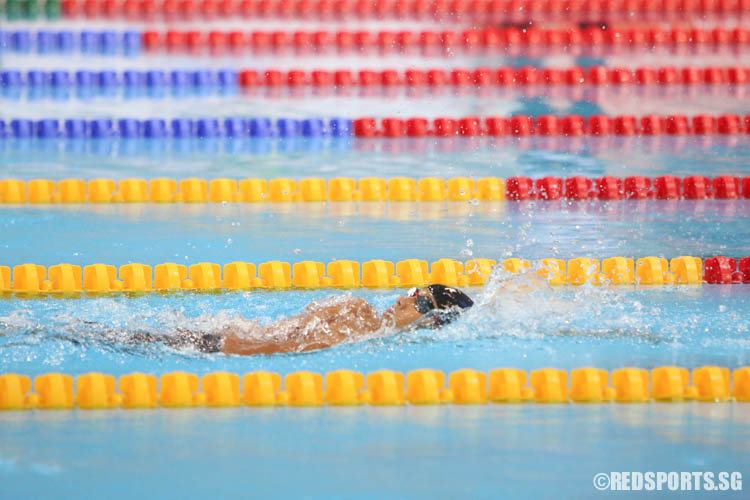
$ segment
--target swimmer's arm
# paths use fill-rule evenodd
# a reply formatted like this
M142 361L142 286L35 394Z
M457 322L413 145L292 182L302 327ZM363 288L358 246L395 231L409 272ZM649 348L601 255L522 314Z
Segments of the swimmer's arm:
M303 352L328 348L346 341L358 335L373 332L380 328L385 320L379 316L373 306L361 298L355 297L342 303L323 306L311 304L307 307L304 313L289 319L299 323L306 324L315 319L327 320L331 318L344 316L344 330L352 333L344 335L340 334L338 329L327 336L320 335L314 340L307 338L300 339L293 336L260 340L243 338L231 330L224 332L222 352L226 354L242 355L269 354L292 352ZM271 333L274 327L267 327ZM351 322L346 320L351 318Z
M293 352L302 352L320 349L328 348L337 343L335 342L318 341L314 343L303 343L296 341L285 339L262 341L254 339L245 339L233 334L228 334L223 336L223 342L222 353L230 355L242 355L246 356L260 354L271 354Z
M274 333L284 329L283 322L264 326L251 332L233 327L225 327L221 333L222 341L221 351L228 355L241 355L270 354L290 352L302 350L302 344L295 339L285 336L274 335ZM301 314L284 321L289 321L295 318L302 319L309 315ZM249 332L251 336L247 338Z

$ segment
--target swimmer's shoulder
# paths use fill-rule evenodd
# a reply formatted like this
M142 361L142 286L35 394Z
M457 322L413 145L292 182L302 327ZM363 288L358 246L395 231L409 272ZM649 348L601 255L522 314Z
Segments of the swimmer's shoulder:
M363 308L372 307L371 304L361 297L353 296L342 296L322 301L314 301L307 305L306 311L312 311L331 308Z
M373 305L363 298L355 296L348 296L350 297L345 297L333 304L331 304L327 310L329 317L341 316L362 318L363 319L368 319L379 316Z
M351 309L366 312L375 312L375 307L362 297L352 296L347 302L347 306Z
M375 308L367 301L361 297L351 296L346 297L341 297L332 302L324 303L313 303L308 306L303 314L306 318L319 318L328 321L335 320L340 317L352 318L350 317L360 318L370 322L379 316Z
M357 296L353 296L348 298L347 302L353 305L359 306L362 307L372 307L370 303L363 298Z

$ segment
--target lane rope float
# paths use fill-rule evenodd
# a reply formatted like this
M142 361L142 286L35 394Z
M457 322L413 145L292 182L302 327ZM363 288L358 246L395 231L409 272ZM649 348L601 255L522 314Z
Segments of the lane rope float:
M143 51L173 53L217 52L250 50L263 52L286 51L311 51L334 50L346 52L360 52L368 49L378 54L394 54L417 50L432 54L488 52L512 54L537 50L558 50L567 53L595 53L614 49L633 50L652 50L656 48L723 48L742 49L750 44L750 31L740 27L726 29L720 26L711 29L695 28L689 29L679 28L663 29L659 27L644 28L625 25L596 25L591 27L549 28L523 27L470 29L462 31L447 30L399 31L294 31L179 31L129 30L121 32L111 30L97 31L33 31L24 29L1 32L0 51L24 54L34 51L40 54L77 52L88 57L138 55Z
M391 117L360 117L353 119L339 117L281 118L257 117L197 118L151 118L143 120L128 118L102 118L87 120L80 118L31 120L27 118L14 118L7 122L0 120L0 140L111 139L117 138L138 139L199 138L203 139L230 138L318 138L323 137L346 138L350 137L369 138L433 137L438 138L463 137L520 137L533 136L546 137L621 136L625 137L648 136L733 136L750 134L750 115L742 116L734 114L711 115L703 114L693 116L648 114L640 117L629 115L593 115L586 117L579 115L541 115L489 116L439 117L432 120L422 117L401 118Z
M430 263L419 259L409 259L397 262L376 259L364 262L341 260L330 262L305 261L294 263L279 261L264 262L257 266L247 262L234 262L221 266L215 263L203 262L189 266L173 263L166 263L153 266L133 262L117 267L101 263L83 266L64 263L48 267L30 263L13 266L0 266L0 293L24 298L42 294L58 297L84 292L92 293L172 291L186 290L205 291L265 289L371 288L418 287L434 284L462 287L484 285L499 262L492 259L476 258L463 262L445 258ZM547 280L552 285L651 285L750 284L750 256L739 259L723 256L710 257L703 260L697 257L681 256L670 259L652 256L636 259L625 257L609 257L602 260L584 257L567 260L549 258L534 262L518 258L506 259L500 263L505 272L517 274L528 270Z
M635 2L616 1L596 2L556 2L552 0L478 0L467 1L381 0L370 1L356 0L98 0L47 0L40 2L5 0L7 20L34 20L43 14L49 19L113 19L143 22L166 21L170 22L240 18L246 20L289 19L310 20L398 20L433 21L441 23L481 22L490 23L536 21L649 21L656 17L662 20L692 20L696 18L744 16L750 13L750 2L743 0L732 2L699 1L691 2L680 2L640 0Z
M191 178L179 180L169 178L116 180L110 179L65 179L56 182L48 179L19 180L7 179L0 180L0 204L107 203L213 203L367 202L444 202L554 200L582 201L589 200L693 200L716 199L729 200L750 199L750 177L723 175L712 178L695 174L684 178L667 175L653 178L640 176L591 178L580 176L565 178L548 176L534 180L528 177L486 178L453 177L448 179L396 177L388 179L376 177L360 178L339 177L326 180L321 178L291 179L211 179Z
M31 381L30 377L16 374L0 374L0 410L138 409L203 407L278 406L306 407L315 406L390 406L411 405L513 403L577 403L724 402L750 402L750 367L737 368L731 373L726 367L702 366L691 370L675 366L660 366L649 370L628 367L609 371L587 367L566 371L548 368L527 372L513 368L499 368L488 373L471 369L456 370L447 377L441 370L418 369L405 374L389 370L380 370L366 375L352 370L337 370L323 374L306 371L290 373L283 378L277 373L259 371L245 374L242 378L235 373L215 372L201 376L183 372L166 373L160 376L136 373L116 377L100 373L89 373L75 376L58 373L38 375Z
M340 88L352 86L365 87L390 87L399 86L436 88L440 87L493 86L497 87L598 86L641 86L744 85L750 83L750 68L739 66L718 67L712 66L701 68L694 66L675 67L671 66L630 68L600 66L552 68L521 67L432 69L380 70L364 69L355 71L347 69L329 70L305 70L293 69L284 71L272 67L262 72L254 69L192 70L134 70L116 71L111 69L66 71L22 70L6 69L0 71L0 86L8 88L25 87L32 89L62 89L67 88L108 90L121 87L132 89L144 88L149 89L170 88L174 89L220 87L299 87L303 86Z

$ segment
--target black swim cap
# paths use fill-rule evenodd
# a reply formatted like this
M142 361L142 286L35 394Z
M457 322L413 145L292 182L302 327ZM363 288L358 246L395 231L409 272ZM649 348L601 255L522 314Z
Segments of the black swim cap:
M473 300L461 290L443 285L435 284L427 287L436 301L437 308L442 310L449 309L456 306L462 309L470 308L473 304Z
M432 311L434 322L430 328L438 328L455 320L462 311L471 307L474 303L472 299L461 290L443 285L435 284L437 285L429 285L427 288L431 293L434 298L437 305L437 310Z

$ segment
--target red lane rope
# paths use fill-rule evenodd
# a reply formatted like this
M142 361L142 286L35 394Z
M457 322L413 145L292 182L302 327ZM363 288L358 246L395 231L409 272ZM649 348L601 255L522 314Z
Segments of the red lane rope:
M162 0L63 0L61 7L65 18L85 17L90 18L122 18L134 20L206 20L235 17L245 18L318 19L324 20L347 19L406 19L448 21L522 22L530 20L571 21L637 20L650 19L663 21L677 19L692 20L712 15L733 17L750 13L750 0L454 0L450 1L438 0Z
M238 84L243 87L266 86L270 87L289 86L337 87L355 85L366 87L375 86L428 86L432 87L477 85L506 87L535 85L539 86L618 85L690 85L747 84L750 78L750 67L735 66L698 68L694 66L677 68L669 66L657 68L645 67L634 69L616 67L594 66L589 68L575 67L566 69L526 67L520 68L503 67L498 69L480 68L473 69L457 68L451 70L435 69L426 70L410 69L403 71L392 70L314 70L310 71L298 70L283 71L272 69L263 72L247 69L238 72Z
M612 47L651 49L655 47L729 46L744 46L750 44L750 31L743 28L728 29L682 29L597 27L581 28L574 27L565 29L545 29L489 28L460 31L348 31L299 31L295 32L275 31L271 32L263 31L246 32L240 31L145 31L142 35L143 47L148 50L191 51L209 48L238 50L250 48L257 50L294 48L299 50L335 48L339 50L358 50L379 48L383 50L440 49L451 51L466 50L503 50L511 48L529 48Z
M638 118L628 115L614 116L594 115L587 118L577 115L562 116L545 115L534 118L524 115L509 117L488 117L436 118L430 123L426 118L416 117L405 119L391 117L383 118L378 122L375 118L361 117L353 121L353 129L355 137L415 137L434 136L443 137L466 136L580 136L588 135L601 136L615 135L624 136L647 135L711 135L716 134L731 135L750 132L750 115L743 117L732 114L714 116L702 114L690 117L682 115L672 115L668 116L648 115Z
M613 176L606 176L599 178L590 178L582 176L563 178L552 176L543 177L535 180L527 177L511 177L506 179L506 197L511 200L529 200L533 199L548 200L567 199L574 200L597 199L605 200L638 199L731 199L750 198L750 177L740 178L736 176L724 175L711 178L699 175L694 175L683 178L670 175L651 178L642 176L631 176L624 178Z

